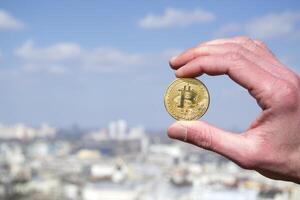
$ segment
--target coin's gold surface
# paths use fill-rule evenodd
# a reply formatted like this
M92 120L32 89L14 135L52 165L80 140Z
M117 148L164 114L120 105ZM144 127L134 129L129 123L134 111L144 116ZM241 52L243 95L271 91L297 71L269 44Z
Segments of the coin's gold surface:
M210 99L208 90L202 82L197 79L191 78L178 78L170 84L165 93L164 102L166 109L171 116L177 120L194 120L198 119L205 114L209 106Z

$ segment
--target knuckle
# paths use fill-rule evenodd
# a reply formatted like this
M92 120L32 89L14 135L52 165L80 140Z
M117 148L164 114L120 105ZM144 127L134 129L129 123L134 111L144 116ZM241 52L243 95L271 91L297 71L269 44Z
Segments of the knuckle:
M191 135L191 139L190 137L191 142L197 146L201 147L205 149L212 149L212 133L210 128L204 128L199 131L194 131Z
M251 38L244 36L242 38L241 36L239 40L241 44L241 46L242 46L246 48L247 49L254 51L257 49L257 45Z
M295 107L298 106L299 100L299 89L297 89L297 85L294 84L290 82L281 80L281 81L276 82L278 83L278 86L275 88L279 88L279 89L274 91L274 101L281 107L289 108L293 110L294 110Z
M252 51L256 51L258 47L257 44L250 39L249 40L245 40L243 43L243 46L248 49Z
M226 54L225 55L225 59L228 59L230 61L234 61L234 62L238 61L243 60L243 55L245 50L244 47L243 47L239 45L234 45L233 47L233 51Z
M187 51L192 53L190 54L192 55L191 58L193 59L197 58L199 53L199 49L196 47L192 48L191 48Z
M297 105L299 101L298 100L298 91L295 85L290 83L285 83L283 86L282 98L286 100L286 102L287 106L293 108Z

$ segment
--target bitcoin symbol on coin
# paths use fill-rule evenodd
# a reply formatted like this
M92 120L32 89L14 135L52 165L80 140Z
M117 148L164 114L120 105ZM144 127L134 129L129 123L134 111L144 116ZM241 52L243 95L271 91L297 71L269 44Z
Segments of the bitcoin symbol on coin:
M164 97L164 101L166 109L171 116L177 120L195 120L199 118L204 115L208 108L210 99L208 91L205 85L200 81L196 79L190 78L178 78L168 87Z

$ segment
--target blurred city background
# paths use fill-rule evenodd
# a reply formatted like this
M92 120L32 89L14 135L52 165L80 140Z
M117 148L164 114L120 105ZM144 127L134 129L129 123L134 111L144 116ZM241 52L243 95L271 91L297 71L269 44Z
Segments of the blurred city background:
M240 35L247 35L254 38L264 40L280 60L299 74L300 70L299 54L300 50L300 2L296 0L276 1L267 0L239 1L230 0L224 1L214 0L192 1L78 1L36 1L0 0L0 200L182 200L300 200L300 186L292 183L270 180L253 171L243 170L225 158L204 150L167 138L166 131L168 125L174 121L166 112L163 103L164 90L175 77L168 65L169 58L188 48L207 40ZM199 77L209 88L211 99L210 109L202 119L224 129L239 132L245 130L260 110L247 91L237 85L224 76L214 77L204 75Z

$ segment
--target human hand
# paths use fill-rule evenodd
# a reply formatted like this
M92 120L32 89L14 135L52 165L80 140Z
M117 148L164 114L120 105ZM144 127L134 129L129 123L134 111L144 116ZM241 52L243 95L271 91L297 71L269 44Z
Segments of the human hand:
M262 111L246 131L241 134L237 134L222 130L202 121L178 122L171 125L168 130L169 137L187 142L195 145L218 153L228 158L243 168L256 170L263 175L270 178L291 181L300 183L300 80L298 75L286 67L271 53L263 42L250 39L246 37L235 37L237 38L215 40L203 43L182 53L181 55L171 59L170 65L176 72L176 77L195 77L204 73L210 75L227 75L234 81L248 90L251 95L255 98Z

